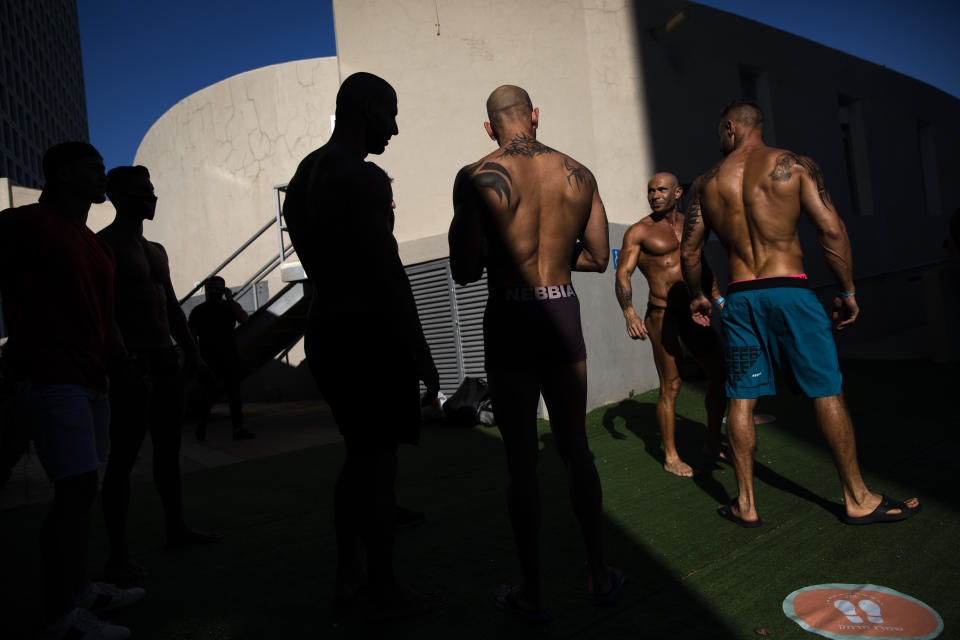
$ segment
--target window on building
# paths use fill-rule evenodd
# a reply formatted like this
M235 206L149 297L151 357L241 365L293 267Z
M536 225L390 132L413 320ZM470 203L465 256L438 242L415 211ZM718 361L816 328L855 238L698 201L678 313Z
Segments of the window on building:
M739 68L741 91L741 97L754 101L764 113L763 137L767 144L775 145L774 117L769 80L769 75L765 70L747 65L741 64Z
M862 111L862 104L854 98L842 95L838 99L838 112L841 141L843 147L848 191L850 195L850 205L852 212L865 216L872 216L874 211L869 172L866 136Z
M922 175L924 212L929 216L941 216L942 206L939 179L939 172L936 149L936 144L933 125L920 119L917 123L917 136L919 149L920 169Z

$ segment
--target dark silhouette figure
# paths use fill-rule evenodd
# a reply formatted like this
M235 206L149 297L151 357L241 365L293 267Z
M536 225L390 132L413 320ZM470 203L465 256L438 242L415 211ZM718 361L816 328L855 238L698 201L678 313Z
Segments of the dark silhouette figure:
M204 441L211 408L216 401L221 387L225 390L228 400L232 426L232 437L236 440L249 439L256 436L243 427L242 404L235 329L237 324L246 322L249 316L234 298L232 291L226 287L224 279L219 276L213 276L204 281L205 300L192 310L188 320L189 327L198 341L201 355L207 368L202 369L200 375L202 406L195 432L198 441Z
M424 382L429 396L436 397L440 381L422 331L413 295L393 234L392 190L389 177L376 165L363 159L369 154L382 154L392 136L397 134L397 95L387 81L368 73L356 73L345 79L337 95L336 126L329 142L303 159L288 187L283 212L295 249L316 292L310 311L305 347L308 364L345 440L346 457L335 487L335 515L338 561L336 599L343 604L352 601L367 581L374 618L387 618L426 612L435 602L397 583L393 573L394 532L397 519L394 489L399 443L416 444L419 440L420 410L418 379ZM371 379L379 380L376 399L372 403L368 393ZM366 552L367 577L358 556L361 542Z
M829 319L807 283L797 229L801 213L806 215L817 232L825 261L837 280L839 290L835 299L833 319L837 330L844 330L857 319L860 310L855 296L850 239L826 189L820 167L810 158L764 145L762 138L763 113L753 102L739 100L731 103L722 112L718 132L723 160L695 181L681 244L684 278L690 291L692 320L706 327L715 306L720 314L726 343L726 394L730 399L727 429L738 488L737 499L718 508L719 515L743 527L760 527L753 486L756 433L753 415L757 397L776 394L773 366L780 366L793 387L812 399L817 425L830 450L841 481L846 509L841 521L851 525L902 520L920 511L920 502L914 497L903 503L870 491L861 477L852 422L843 397L838 359ZM728 255L728 270L731 280L725 302L714 304L701 288L701 253L710 229L715 230Z
M196 372L200 361L198 349L189 330L171 283L167 256L163 246L143 238L143 221L153 219L157 199L146 167L116 167L108 173L106 191L116 209L116 220L97 234L99 238L112 248L116 261L116 274L114 282L116 323L134 362L132 374L112 380L110 433L112 448L103 483L102 502L110 550L104 574L120 581L141 578L144 570L131 561L126 539L130 494L130 475L146 433L150 431L153 450L153 479L164 509L168 545L178 546L219 541L223 536L190 530L184 522L179 460L184 393L184 377L181 371L178 351L171 339L171 334L183 352L188 373Z
M625 234L617 266L615 292L626 321L627 334L633 339L645 340L649 334L659 381L657 419L664 450L664 470L682 477L693 477L694 469L680 458L675 439L675 408L682 384L679 365L683 346L690 350L708 376L709 382L706 402L708 430L702 452L712 458L725 457L721 445L721 427L725 404L723 392L723 362L719 342L711 329L694 323L689 317L689 301L681 270L680 243L684 216L677 208L682 189L673 174L662 172L654 175L648 183L648 199L652 212L630 227ZM637 314L632 301L631 275L636 268L640 269L649 284L649 297L644 317ZM713 275L704 262L704 286L716 302L720 297Z
M523 577L521 585L500 588L497 606L535 622L551 618L543 605L537 541L540 524L540 502L536 470L538 451L536 416L540 394L544 397L558 451L569 471L570 496L584 537L589 574L588 593L596 604L611 603L623 582L623 574L605 565L602 541L602 490L585 434L586 392L586 352L581 331L579 302L571 283L571 271L605 271L609 257L608 224L593 173L576 161L536 140L539 114L522 88L507 85L498 88L488 97L486 132L500 147L479 161L460 170L454 185L454 218L449 231L451 265L455 281L462 285L480 278L485 265L488 273L489 295L484 320L486 369L498 425L505 445L509 477L508 506Z
M128 356L112 322L114 290L114 261L111 249L86 226L90 204L104 201L105 179L103 161L96 149L85 142L68 142L48 148L42 162L46 182L38 203L0 212L0 293L9 334L5 356L17 381L16 418L29 427L39 460L54 486L54 501L40 531L45 630L46 637L89 637L85 634L103 633L101 637L122 638L130 636L127 628L102 622L91 612L123 606L144 597L143 589L119 590L112 586L88 581L85 569L90 509L97 494L99 468L107 460L109 411L107 373L109 367L120 376L128 365Z

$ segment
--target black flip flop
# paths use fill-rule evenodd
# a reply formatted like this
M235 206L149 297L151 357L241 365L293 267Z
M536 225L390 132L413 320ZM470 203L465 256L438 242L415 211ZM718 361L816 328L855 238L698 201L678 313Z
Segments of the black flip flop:
M735 500L726 505L722 505L717 508L717 513L722 517L744 528L754 528L762 526L762 520L758 518L756 521L747 521L735 515L732 510Z
M897 522L908 518L918 513L921 506L919 504L914 508L907 507L905 503L891 498L882 494L880 503L871 513L864 516L856 517L852 517L844 513L840 520L845 524L850 525L862 525L885 522ZM894 509L899 509L900 513L888 513Z

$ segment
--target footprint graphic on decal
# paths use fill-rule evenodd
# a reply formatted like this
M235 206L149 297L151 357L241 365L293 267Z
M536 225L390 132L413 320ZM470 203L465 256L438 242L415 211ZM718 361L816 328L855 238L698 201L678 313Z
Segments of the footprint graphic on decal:
M850 602L846 600L841 599L834 601L834 606L847 617L848 621L855 624L859 624L863 622L863 619L857 613L856 607Z
M865 599L858 602L858 606L867 614L867 618L869 622L878 624L884 622L879 605L875 601Z

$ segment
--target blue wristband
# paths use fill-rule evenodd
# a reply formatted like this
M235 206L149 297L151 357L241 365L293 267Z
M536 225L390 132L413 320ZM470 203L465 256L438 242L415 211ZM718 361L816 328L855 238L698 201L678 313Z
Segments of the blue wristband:
M723 297L721 296L717 301L715 304L716 309L717 308L725 301L725 297Z
M848 293L843 292L839 292L840 297L851 297L856 295L856 291Z

